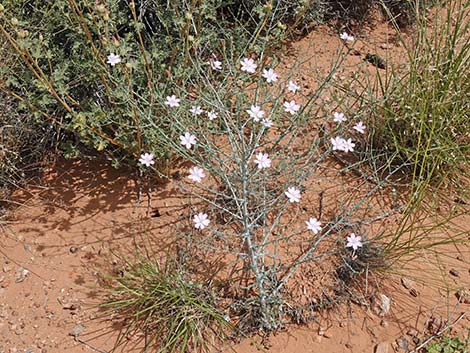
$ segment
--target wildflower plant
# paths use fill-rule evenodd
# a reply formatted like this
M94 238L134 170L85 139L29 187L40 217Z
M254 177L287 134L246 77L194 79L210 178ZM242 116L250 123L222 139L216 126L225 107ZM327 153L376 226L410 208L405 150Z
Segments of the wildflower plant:
M1 15L0 30L19 66L1 67L0 90L18 100L21 108L29 110L37 120L74 134L79 141L112 156L115 166L129 156L141 175L150 176L152 171L161 171L159 164L176 156L192 163L182 183L183 190L196 196L201 202L192 206L188 221L194 238L199 237L211 246L220 245L215 251L233 254L234 272L245 276L243 307L252 309L252 326L270 330L282 326L284 305L282 293L286 284L303 262L311 261L319 243L337 233L333 222L322 218L320 210L313 209L300 221L301 229L290 228L289 214L297 212L305 203L304 193L308 176L316 172L334 151L330 139L333 133L321 128L308 132L323 116L318 98L347 53L343 53L314 94L306 94L299 81L280 71L276 58L265 57L264 48L279 39L284 31L275 18L280 8L269 3L258 9L259 23L247 40L233 41L241 27L214 37L220 28L215 20L218 7L207 3L198 10L195 3L179 3L176 11L170 3L153 10L162 16L153 22L145 14L145 2L130 1L124 4L116 0L98 4L93 0L60 0L51 3L24 1L21 7L9 2ZM303 234L308 234L309 246L292 262L286 263L279 255L279 244L287 245ZM346 135L338 153L347 153L353 146ZM164 40L155 36L165 32ZM345 238L339 244L344 248Z
M148 129L161 135L183 159L191 163L180 183L181 190L191 196L190 235L192 245L205 251L229 254L235 273L245 273L246 284L243 289L247 295L239 304L257 314L249 317L252 326L268 330L278 329L285 320L283 294L286 284L300 266L309 261L317 261L327 255L317 252L320 243L332 238L338 239L340 250L352 244L340 227L360 206L369 195L380 189L380 185L374 185L365 196L357 200L338 217L323 219L321 210L312 207L299 223L289 219L289 215L296 214L305 203L304 196L310 177L318 175L333 154L347 154L354 150L353 138L332 137L339 132L352 137L354 129L345 129L341 124L333 125L331 130L307 132L313 126L331 118L322 114L322 105L317 101L340 62L333 63L330 74L314 94L302 95L302 88L287 76L283 77L273 63L274 58L243 58L231 61L225 58L223 67L215 76L206 61L194 59L192 65L199 68L199 77L192 84L200 89L196 94L181 87L174 86L174 95L181 98L177 110L167 105L166 113L172 121L177 136L168 135L157 123L149 122ZM279 249L306 237L309 246L293 260L282 258ZM197 119L186 119L195 112L195 107L204 112L211 112L212 119L206 114L199 115ZM354 250L361 246L361 236L354 240ZM308 190L309 194L319 194L321 188Z
M350 197L326 211L322 207L325 187L311 182L321 180L326 170L337 175L348 172L349 165L337 171L330 163L336 156L347 156L356 150L356 136L368 134L368 124L349 116L349 112L325 111L319 99L348 52L342 53L314 91L306 93L299 80L278 68L276 58L265 56L264 46L279 39L286 27L275 17L282 9L279 3L258 4L253 19L257 24L252 32L240 26L224 33L218 25L219 4L215 2L191 3L166 4L155 2L130 2L109 1L103 4L90 0L60 0L49 4L33 1L21 6L8 5L8 11L16 14L20 19L1 14L0 32L23 67L0 68L5 81L0 82L0 89L18 100L22 108L30 110L36 119L71 132L98 151L116 152L132 157L142 174L157 170L159 161L175 156L190 164L180 183L182 190L191 196L191 211L187 223L191 230L188 235L191 244L203 245L210 251L226 254L237 280L243 276L243 296L231 305L236 315L248 314L252 327L273 331L283 325L286 312L285 291L289 281L303 264L321 261L338 249L359 252L370 243L360 226L375 219L357 220L359 211L370 197L382 188L386 180L368 186L360 197ZM150 286L134 292L144 299L155 278L166 287L161 291L184 308L175 313L185 322L188 305L197 303L198 290L189 296L175 296L164 272L152 264L143 266L157 271L149 279ZM162 301L150 312L173 317L175 312ZM221 320L221 315L210 306L202 321ZM141 268L135 268L132 286L141 289ZM337 37L347 42L347 51L354 47L355 39L349 33ZM186 288L189 283L171 272L170 280ZM297 249L294 257L282 257L282 251L293 247ZM144 15L149 3L158 20ZM35 22L27 22L28 16L37 13L44 15ZM247 40L232 41L240 33L250 33ZM128 302L117 300L114 304L132 307L132 295ZM63 17L49 21L49 13L61 13ZM180 340L172 340L172 350L176 350ZM324 243L329 244L327 253L319 249ZM145 308L136 312L138 316L149 312ZM162 33L166 34L163 40L154 39ZM161 332L173 332L171 326ZM308 202L312 194L316 203ZM195 339L200 338L197 328Z
M104 151L113 158L113 164L118 165L129 155L134 160L143 153L154 153L156 169L165 160L171 160L172 152L166 149L167 143L147 129L147 121L157 119L167 132L172 131L172 124L163 113L168 107L178 110L182 98L173 92L172 81L183 86L194 70L189 61L192 56L200 56L206 67L216 73L222 71L224 67L223 53L242 50L248 45L259 46L260 34L276 26L277 9L265 8L257 14L264 20L254 22L254 36L240 35L249 24L242 21L235 27L229 18L218 18L225 6L216 1L209 0L201 4L182 2L175 4L135 0L128 1L60 0L53 2L10 0L3 3L0 13L0 40L8 44L4 48L12 58L11 65L0 65L0 89L6 94L16 99L21 109L29 110L37 121L74 136L76 140L99 151ZM282 38L284 32L278 29L275 33L270 31L269 38L273 44ZM202 116L201 107L194 105L192 120ZM247 71L254 70L247 57ZM275 80L275 74L269 73L270 79ZM153 151L147 150L151 144ZM137 106L145 109L135 110Z

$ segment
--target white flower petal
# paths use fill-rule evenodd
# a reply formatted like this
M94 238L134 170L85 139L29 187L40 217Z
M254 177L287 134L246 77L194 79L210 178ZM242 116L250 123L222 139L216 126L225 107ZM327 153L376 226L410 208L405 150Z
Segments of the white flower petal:
M243 58L245 59L241 60L241 71L243 71L249 73L255 73L257 66L257 65L253 59L251 58Z
M295 187L289 187L285 194L288 198L290 203L296 202L300 202L301 197L301 193L299 189Z
M322 229L321 224L322 223L315 218L310 218L309 220L305 222L307 224L307 228L313 232L314 234L318 234L321 230Z
M113 53L110 53L107 58L107 63L111 65L111 66L115 66L117 64L121 62L121 60L120 56Z
M267 153L263 153L261 152L256 155L256 157L254 163L258 165L258 169L263 169L268 168L270 167L272 162Z
M207 214L201 212L197 214L193 217L194 227L197 229L201 229L201 230L205 228L209 225L210 221Z
M300 87L293 81L289 81L287 85L287 90L291 92L296 93L296 91L300 89Z
M278 79L278 74L274 72L274 70L270 68L271 69L264 69L263 72L262 76L266 79L267 83L269 83L276 82Z

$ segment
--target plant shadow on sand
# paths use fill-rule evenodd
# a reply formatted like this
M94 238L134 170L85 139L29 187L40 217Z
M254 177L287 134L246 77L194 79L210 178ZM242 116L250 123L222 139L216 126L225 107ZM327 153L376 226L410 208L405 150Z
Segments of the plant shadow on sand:
M50 297L62 298L64 291L73 299L83 304L83 309L73 315L56 301L49 301L44 310L54 310L56 322L64 321L65 325L51 329L49 333L64 340L59 350L74 343L66 334L80 321L87 329L77 338L102 349L111 350L126 321L119 317L106 316L95 306L104 300L103 279L108 275L122 275L126 265L121 259L125 257L132 259L136 250L145 246L163 260L168 252L176 253L185 239L177 235L188 233L189 221L181 194L172 182L153 186L152 211L148 218L146 197L142 196L141 205L136 205L138 188L127 170L115 170L105 163L65 161L46 177L47 189L38 188L29 192L24 204L12 218L18 220L7 228L5 250L9 258L26 265L41 277L33 276L19 285L7 287L7 303L13 307L23 304L14 297L36 292L34 300L40 303ZM360 330L362 339L377 340L386 335L397 335L409 328L422 328L430 316L455 318L464 304L458 305L452 291L444 297L436 290L415 282L417 297L410 294L410 290L391 280L382 281L381 275L368 274L368 288L364 288L364 277L369 273L362 268L363 274L348 285L353 291L337 298L329 298L320 294L319 301L305 311L295 308L300 322L309 321L310 334L303 338L310 340L328 321L335 335L357 332L360 320L367 320L369 329ZM337 206L348 202L359 190L363 182L358 179L356 183L347 175L337 181L338 185L349 184L347 188L324 183L317 187L327 194L345 195L346 199L324 204L324 212L331 218L338 210ZM298 294L295 298L306 298L301 285L325 283L335 286L335 282L308 275L320 270L331 278L338 270L333 265L340 266L343 261L339 261L312 267L308 263L291 287ZM197 277L202 278L215 272L224 274L231 261L223 255L217 256L194 256L192 264ZM384 319L374 313L372 299L383 293L392 298L390 314ZM386 205L387 192L379 192L376 203L367 204L363 211L372 219L371 210ZM128 352L142 348L143 336L137 336L115 351ZM307 207L316 210L319 202L319 192L304 194ZM435 270L423 258L421 267L411 263L409 267L416 273ZM381 220L368 231L372 234L382 227L393 225L393 216L391 220ZM47 315L38 313L37 323L49 328ZM458 256L468 262L468 250L462 249ZM460 271L459 283L469 280L465 271ZM326 181L334 166L330 165L323 177ZM341 320L348 322L348 328L337 326ZM389 327L379 326L380 321L387 320ZM347 302L332 308L331 302ZM247 351L243 344L236 349L241 352ZM301 331L289 330L295 337ZM272 344L276 346L277 338L272 337ZM73 192L65 192L70 187L76 188ZM453 251L447 246L447 254ZM371 336L370 330L378 331ZM458 262L451 265L457 268Z

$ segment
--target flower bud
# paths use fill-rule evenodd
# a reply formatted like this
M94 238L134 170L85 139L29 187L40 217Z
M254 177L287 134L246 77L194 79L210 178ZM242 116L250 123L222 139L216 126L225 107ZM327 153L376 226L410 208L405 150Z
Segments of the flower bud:
M102 4L100 4L95 7L96 11L100 13L104 13L106 11L106 7Z
M16 19L15 17L11 19L11 23L13 26L17 26L19 22L17 18Z
M264 6L264 7L266 11L266 12L270 12L272 9L273 8L272 3L268 1Z
M193 42L195 40L194 36L190 35L189 34L188 39L189 42Z
M282 22L278 22L277 25L278 28L282 30L286 30L287 27Z
M30 33L26 30L19 30L17 33L18 38L22 39L26 38L29 34Z
M185 15L185 19L189 21L192 20L193 17L191 13L190 12L186 12Z
M0 13L3 12L5 8L4 7L1 3L0 5Z

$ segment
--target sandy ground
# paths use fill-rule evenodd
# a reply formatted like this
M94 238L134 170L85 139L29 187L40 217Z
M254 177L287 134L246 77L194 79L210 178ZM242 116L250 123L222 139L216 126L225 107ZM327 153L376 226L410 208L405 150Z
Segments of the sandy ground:
M12 214L11 223L1 229L0 254L0 353L7 352L111 352L119 326L108 318L100 318L100 313L93 307L100 299L100 273L113 268L112 252L130 248L142 229L155 235L165 245L176 222L184 218L184 204L171 182L158 187L152 194L152 207L159 210L160 217L146 217L147 206L145 196L139 204L135 174L128 170L114 170L105 162L92 160L85 162L62 161L46 172L40 186L32 186L15 194L15 201L24 204ZM458 247L447 247L445 258L440 259L440 273L436 272L435 259L424 257L410 265L409 276L399 274L372 286L371 298L391 298L390 308L383 312L375 305L343 304L331 309L317 312L313 322L303 327L292 326L262 341L257 337L218 348L217 353L232 350L241 353L254 352L260 349L272 352L393 352L405 352L418 345L429 330L438 332L449 323L456 332L463 333L470 325L470 303L458 303L455 294L457 290L470 284L470 259L469 244ZM299 71L298 79L303 87L314 87L315 83L308 77L325 71L341 43L336 33L326 28L322 28L290 46L291 57L306 58ZM359 39L339 75L346 78L357 70L366 73L372 68L362 58L369 52L377 53L386 58L402 55L403 49L395 44L387 26L383 24L356 35ZM470 232L470 219L467 215L459 220L461 226ZM122 352L132 352L132 342ZM422 282L422 278L432 278L436 281ZM312 60L311 49L315 48L316 57ZM292 64L286 60L284 69ZM333 101L330 108L335 109Z

